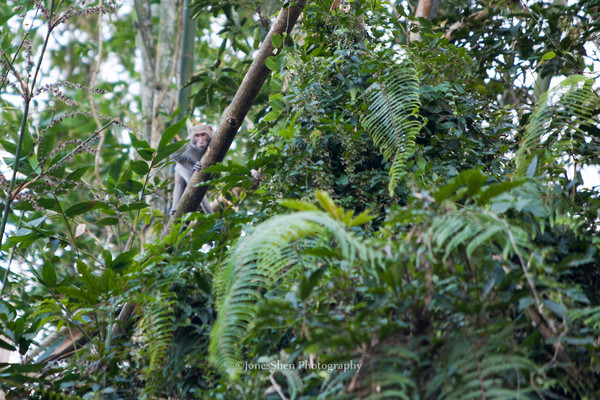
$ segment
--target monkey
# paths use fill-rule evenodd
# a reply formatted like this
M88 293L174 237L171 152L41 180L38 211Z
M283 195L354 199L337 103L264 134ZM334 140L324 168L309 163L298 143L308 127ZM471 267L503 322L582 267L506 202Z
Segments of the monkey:
M171 215L173 215L185 189L190 180L192 173L201 169L201 159L208 147L213 137L213 131L211 125L202 124L191 126L188 131L190 136L188 145L183 148L175 158L176 162L174 179L175 183L173 194L173 205L171 211ZM206 214L212 214L213 211L206 196L204 196L201 203L201 207Z

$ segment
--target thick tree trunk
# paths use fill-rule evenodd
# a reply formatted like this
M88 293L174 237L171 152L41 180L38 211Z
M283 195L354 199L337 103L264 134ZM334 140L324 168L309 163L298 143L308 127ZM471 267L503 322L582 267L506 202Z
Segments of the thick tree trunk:
M189 99L191 92L191 86L183 87L191 78L193 69L194 55L195 39L197 27L197 20L190 17L192 13L189 7L189 0L184 0L183 21L184 26L181 47L178 78L178 106L180 109L178 119L183 118L187 113L189 105Z
M142 66L141 75L142 129L144 139L150 142L152 133L152 111L154 107L153 102L154 75L155 65L155 50L153 32L152 19L149 0L135 0L135 7L137 16L138 32L138 46L141 50Z
M158 11L160 18L156 27L157 39L155 44L154 39L155 30L152 21L150 0L135 0L135 6L138 18L138 33L142 57L141 84L143 137L153 148L157 147L167 123L166 116L172 114L177 106L177 92L179 85L174 84L181 81L177 78L180 61L179 57L183 27L182 23L185 13L182 0L161 0ZM168 194L166 190L163 197L153 197L146 200L156 209L161 209L164 213L168 213ZM170 175L169 170L161 170L157 176L164 179ZM150 240L146 231L140 235L141 241Z
M157 147L166 124L165 115L169 115L175 110L176 88L173 82L177 70L178 56L178 50L180 49L181 27L178 30L177 12L183 6L176 0L161 0L159 10L160 20L158 26L158 36L156 50L156 60L154 76L153 98L152 121L152 128L150 144L153 148Z

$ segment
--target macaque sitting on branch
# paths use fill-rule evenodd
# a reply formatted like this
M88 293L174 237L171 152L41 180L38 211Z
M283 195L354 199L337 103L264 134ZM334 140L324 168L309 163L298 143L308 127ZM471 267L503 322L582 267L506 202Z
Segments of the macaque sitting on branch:
M175 157L176 162L175 171L175 184L173 194L173 205L171 210L171 214L175 214L175 210L190 179L193 172L201 170L201 159L212 139L213 135L213 131L211 125L202 124L192 126L189 130L189 143L180 151L179 155ZM202 199L201 206L205 213L210 214L213 212L206 196Z

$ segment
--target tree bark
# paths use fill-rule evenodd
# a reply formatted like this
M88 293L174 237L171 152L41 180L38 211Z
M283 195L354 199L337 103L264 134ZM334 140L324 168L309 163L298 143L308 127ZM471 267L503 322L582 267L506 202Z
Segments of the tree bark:
M419 0L419 2L415 13L415 17L419 18L423 18L432 19L436 17L439 6L440 0ZM416 41L421 41L420 32L410 32L409 38L411 42Z
M182 118L187 114L187 110L189 106L189 99L191 92L191 86L183 87L190 79L192 75L194 58L195 39L197 27L197 20L191 17L192 11L189 7L189 0L184 0L183 8L184 7L182 20L183 26L183 32L180 55L178 79L178 104L179 110L178 119Z
M208 167L222 161L230 147L244 119L270 71L265 65L265 60L274 53L274 49L271 38L276 34L290 34L307 0L297 0L293 5L282 9L266 37L242 82L234 98L221 117L217 131L207 151L202 160L202 169L193 174L172 218L180 218L184 213L197 210L207 190L207 186L197 186L201 183L211 179L211 175L204 170Z
M158 26L158 36L156 48L156 59L154 76L155 84L153 88L152 130L150 143L153 148L157 147L166 124L166 119L165 115L169 115L174 111L176 96L176 87L171 84L177 70L178 58L178 52L180 48L181 28L178 24L177 11L181 9L182 5L176 0L161 0L160 5L160 20Z
M136 0L134 1L137 16L139 48L141 49L142 67L140 75L141 77L142 129L144 139L150 142L152 131L152 111L154 107L153 100L154 77L155 63L155 50L153 34L152 17L150 7L150 1L146 0Z
M490 12L489 8L484 8L471 16L465 21L458 21L453 24L449 27L444 35L446 39L450 42L455 42L455 33L459 30L473 22L481 23L489 17Z

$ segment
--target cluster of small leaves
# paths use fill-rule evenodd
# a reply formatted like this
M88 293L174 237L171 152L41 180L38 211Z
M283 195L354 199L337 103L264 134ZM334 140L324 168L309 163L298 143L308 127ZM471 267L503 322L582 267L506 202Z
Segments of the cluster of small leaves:
M62 87L61 86L84 90L90 93L103 94L107 93L107 90L99 88L90 88L80 84L66 81L55 83L50 84L50 83L44 85L38 88L34 94L34 97L40 94L45 92L56 93L58 92L58 87Z
M481 92L493 97L502 96L508 104L530 103L533 88L513 82L518 79L532 78L539 73L541 77L562 74L581 74L585 69L592 68L590 55L586 54L585 43L589 42L595 31L592 15L598 11L593 1L585 0L565 6L561 4L539 2L528 4L505 2L494 5L477 2L467 8L467 19L453 7L446 8L442 4L439 16L444 15L444 26L450 26L455 22L462 23L462 28L455 32L455 41L458 46L469 48L472 53L475 70L481 86ZM510 24L502 23L512 19ZM488 71L493 71L490 77Z
M317 187L334 193L344 207L360 210L367 208L379 209L390 201L386 194L387 181L383 158L375 149L372 141L360 123L362 93L369 84L368 79L377 66L368 62L373 58L365 45L365 31L360 18L340 12L323 13L323 4L308 5L306 13L315 17L306 19L302 39L292 47L285 48L281 55L267 60L267 66L274 72L269 86L274 93L270 98L268 112L257 127L258 131L269 130L269 136L261 140L263 144L262 154L276 153L282 155L274 170L283 168L294 172L285 176L277 174L266 180L268 192L276 199L282 197L309 198ZM294 86L285 86L287 81L294 82ZM400 187L398 193L403 194Z
M80 2L76 2L72 5L61 15L54 21L54 26L66 23L68 21L73 18L81 16L98 15L114 13L117 9L117 6L115 2L110 0L100 6L86 6L87 0L84 0ZM46 9L44 15L48 18Z
M107 129L111 124L133 132L127 124L106 115L114 115L116 102L121 100L113 89L123 84L102 84L94 89L80 83L89 80L89 54L77 65L72 55L79 51L77 41L56 42L51 55L55 60L63 81L33 87L31 54L39 55L47 38L23 25L15 32L5 27L8 4L0 7L2 22L2 85L7 81L29 102L28 93L38 97L27 114L2 96L0 111L4 135L2 142L4 160L9 167L14 167L16 155L20 149L19 170L11 194L3 173L1 188L10 199L10 210L4 208L8 235L2 240L3 263L0 267L3 299L0 305L1 335L8 340L0 342L0 347L25 354L34 349L33 340L67 325L70 339L82 332L87 346L73 348L80 353L72 362L63 362L58 370L50 361L49 354L39 353L31 363L2 365L2 389L14 398L93 397L100 393L109 398L123 388L126 395L141 387L139 371L133 371L138 365L125 349L136 350L129 341L122 338L107 339L115 321L114 311L126 301L124 293L128 279L123 274L133 263L132 258L139 253L131 241L139 234L138 210L149 207L143 202L145 186L132 184L133 179L148 180L150 172L156 169L149 162L140 178L132 176L131 148L121 143L121 129ZM63 23L77 16L101 14L117 10L112 2L100 7L88 7L85 2L59 2L68 9L61 14L59 9L51 12L46 4L36 3L40 13L48 20L50 32L67 32L72 28ZM104 146L100 149L101 165L98 174L103 180L94 182L93 166L99 135L104 135ZM112 96L96 98L96 113L82 108L88 94L108 94ZM51 93L64 101L46 103L44 93ZM92 117L110 122L103 128L97 126ZM36 82L46 81L42 67ZM97 28L87 23L90 31Z
M372 266L346 256L324 242L311 244L312 248L296 249L296 253L316 257L306 264L275 250L273 240L251 246L253 253L269 258L281 256L287 261L286 272L305 268L304 276L294 284L285 280L263 297L256 298L258 310L238 310L222 317L236 327L235 316L257 315L252 333L243 342L252 349L245 355L248 362L267 363L275 359L297 367L290 372L276 372L277 382L285 395L344 397L379 393L402 398L434 398L467 399L475 397L502 398L536 394L551 397L562 393L570 397L597 393L597 371L600 361L593 354L597 345L588 326L597 326L597 295L589 296L600 283L598 275L586 282L578 277L599 266L594 257L600 242L585 226L576 238L564 223L550 222L556 207L564 203L560 191L548 198L546 183L534 180L493 182L478 170L467 170L428 197L425 192L415 194L408 205L389 213L378 242L369 245L382 248L389 255ZM303 361L312 357L325 364L333 362L360 363L362 368L349 374L331 372L322 380L301 367ZM276 217L241 242L238 248L242 249L256 238L275 234L269 223L276 224ZM266 389L270 384L263 371L244 374L244 381ZM237 280L223 275L217 284L225 285L261 275L243 274ZM283 240L308 231L286 224L290 232ZM532 305L541 313L540 321L529 320ZM226 347L230 342L218 334L212 339ZM217 290L219 302L229 302L228 294ZM260 258L248 258L255 268L260 268ZM303 213L284 217L298 221ZM585 249L584 243L595 243L594 247ZM600 204L596 198L593 205L597 211ZM277 344L267 338L282 338ZM569 314L576 316L578 321L568 319ZM344 239L335 242L344 247ZM221 325L219 332L229 330ZM548 331L539 326L553 327Z

